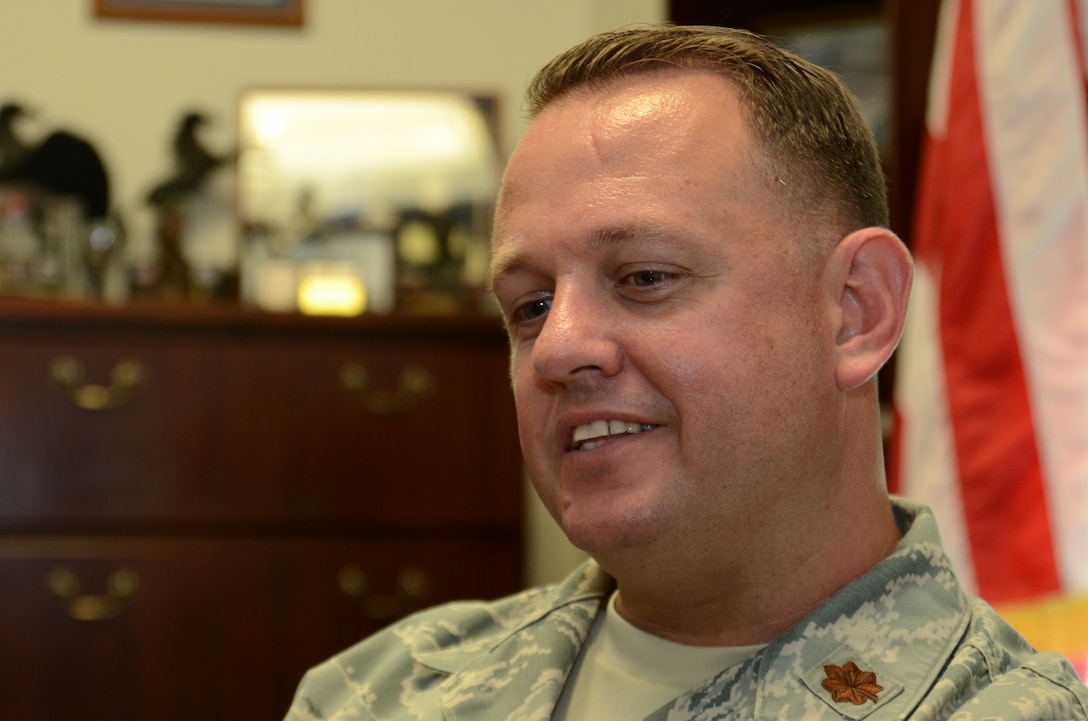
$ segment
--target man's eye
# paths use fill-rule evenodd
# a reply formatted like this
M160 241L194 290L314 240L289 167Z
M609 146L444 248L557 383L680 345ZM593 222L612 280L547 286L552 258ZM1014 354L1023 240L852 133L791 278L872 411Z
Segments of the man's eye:
M527 303L518 307L514 313L514 320L524 322L532 321L546 314L550 309L552 302L551 298L542 298Z
M628 277L631 284L640 287L649 287L661 284L670 278L671 274L658 270L644 270L632 274Z

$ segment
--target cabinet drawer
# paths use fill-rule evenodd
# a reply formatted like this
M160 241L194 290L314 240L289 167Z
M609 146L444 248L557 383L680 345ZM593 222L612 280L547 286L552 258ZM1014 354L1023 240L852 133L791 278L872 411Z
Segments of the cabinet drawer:
M151 339L118 334L102 339L43 336L0 342L0 479L0 524L30 528L59 523L183 524L188 523L363 523L375 528L503 524L520 514L520 464L504 348L500 344L403 338L392 342L347 336L206 333L176 333Z
M0 542L0 645L0 680L5 690L5 717L25 719L95 718L152 718L171 721L281 718L305 669L413 609L469 594L500 595L518 588L518 545L437 537L423 540L381 542L246 540L96 539L62 538Z

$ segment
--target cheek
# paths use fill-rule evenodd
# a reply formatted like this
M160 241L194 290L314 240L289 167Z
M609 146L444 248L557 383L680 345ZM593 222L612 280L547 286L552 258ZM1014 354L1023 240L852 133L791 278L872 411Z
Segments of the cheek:
M520 361L515 357L511 364L511 378L516 411L516 416L523 458L535 484L550 476L542 464L548 458L547 451L550 440L550 415L552 407L552 396L539 386L540 380L525 363ZM529 359L527 355L522 360Z
M558 469L552 466L548 450L548 441L545 434L543 421L528 407L519 402L518 407L518 429L523 461L531 484L542 504L558 522L560 515L560 495Z
M680 342L669 345L670 352L666 357L664 375L672 379L676 388L690 392L699 390L710 391L706 384L716 380L713 366L708 367L708 358L698 349L685 348Z
M738 441L749 430L765 433L783 422L782 415L791 413L792 405L807 402L824 374L820 353L825 353L815 316L802 318L795 313L791 317L774 319L758 313L737 313L720 313L697 325L688 325L688 332L672 334L662 342L656 376L650 380L675 406L681 425L702 438L721 438L723 433Z
M524 457L531 470L535 470L535 461L542 455L543 437L546 420L541 414L541 406L540 402L534 403L532 394L515 391L515 403L518 431Z
M743 312L735 306L699 316L698 322L676 322L686 331L669 334L658 341L660 363L663 377L668 377L676 390L698 396L732 394L743 391L767 364L767 360L780 354L781 339L776 336L771 325L754 313Z
M533 398L533 385L535 378L531 365L531 353L514 348L511 355L509 371L514 398L520 420L523 408L527 408Z

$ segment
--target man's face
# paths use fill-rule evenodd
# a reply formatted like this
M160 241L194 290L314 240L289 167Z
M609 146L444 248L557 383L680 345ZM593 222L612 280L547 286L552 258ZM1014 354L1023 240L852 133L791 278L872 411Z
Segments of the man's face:
M790 231L774 192L777 180L762 173L736 94L728 82L710 73L681 71L643 75L565 97L545 109L530 127L508 164L495 220L494 285L511 334L513 383L523 454L537 493L573 543L606 562L634 552L649 562L655 552L689 558L723 550L719 540L754 541L785 521L805 493L806 478L827 465L827 440L836 427L829 307L817 265L797 249L807 240Z

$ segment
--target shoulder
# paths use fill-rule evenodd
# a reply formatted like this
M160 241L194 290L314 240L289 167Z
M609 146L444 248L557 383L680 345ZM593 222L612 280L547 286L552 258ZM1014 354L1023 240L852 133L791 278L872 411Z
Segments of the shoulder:
M537 633L563 633L555 629L564 619L592 609L609 581L602 579L597 568L586 565L561 584L538 587L494 601L461 601L438 606L408 616L336 655L306 673L296 694L288 720L332 719L346 713L351 718L427 718L440 707L441 681L491 652L514 634L526 639ZM547 617L547 624L536 623ZM577 603L593 599L591 604Z
M943 548L934 517L927 507L901 499L893 499L893 505L903 538L895 553L848 587L807 620L803 639L812 649L814 663L836 650L834 643L826 643L824 633L847 642L853 654L881 672L878 676L894 680L903 691L899 695L884 694L887 711L901 713L907 708L912 719L1088 719L1088 691L1069 662L1057 654L1040 654L988 604L965 593Z
M494 644L522 620L531 616L542 590L493 602L460 602L434 607L405 618L366 638L307 671L298 688L287 721L312 721L341 718L427 718L426 713L440 706L439 682L448 675L442 667L444 657L468 658ZM413 688L412 699L400 699L400 688Z
M1058 654L1037 652L984 601L972 599L969 625L960 643L937 682L935 698L959 697L962 701L956 713L966 718L1039 719L1088 719L1088 691L1069 662Z
M437 606L406 617L375 636L358 644L355 649L366 652L368 647L403 646L418 660L455 654L464 655L488 650L516 633L531 635L533 626L546 617L553 621L559 610L566 610L589 598L595 602L610 592L612 583L592 561L581 567L561 583L536 587L494 601L460 601Z

